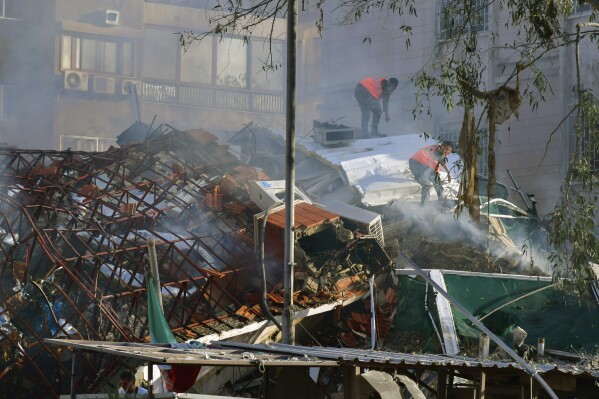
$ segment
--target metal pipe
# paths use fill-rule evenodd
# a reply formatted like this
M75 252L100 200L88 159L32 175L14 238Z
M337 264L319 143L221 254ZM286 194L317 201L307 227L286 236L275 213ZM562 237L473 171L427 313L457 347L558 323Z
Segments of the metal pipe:
M76 398L75 389L76 363L76 359L77 349L73 349L71 371L71 382L70 395L71 399L75 399Z
M523 202L528 209L529 205L525 198L525 197L517 183L511 173L509 169L508 168L507 173L508 175L512 181L516 190L520 196Z
M456 308L462 312L473 324L486 334L500 347L513 358L516 362L520 364L530 376L534 377L550 396L555 399L558 399L558 397L546 382L538 373L536 369L531 366L483 324L473 315L457 301L444 290L419 267L409 258L402 253L401 252L398 259L403 260L408 263L409 266L414 269L417 274L427 281L444 297Z
M489 354L489 338L486 334L482 333L479 337L479 357L483 359L484 359L488 358Z
M286 123L286 162L285 205L285 245L284 268L284 293L283 326L283 342L289 344L295 344L295 332L293 326L292 306L293 308L294 244L295 239L294 228L295 220L294 216L295 182L295 103L296 81L296 56L297 0L288 0L287 19L287 58Z
M148 398L150 399L154 399L153 384L153 378L154 380L153 373L153 363L150 362L148 365L148 379L149 383L148 390Z
M153 278L153 288L157 297L158 298L161 312L163 312L163 306L162 295L160 285L160 277L158 268L156 251L155 240L149 238L147 241L150 267L150 272Z
M265 250L264 246L265 240L265 231L268 217L271 211L274 206L282 204L279 201L275 203L271 204L264 214L260 236L260 250L259 254L260 258L260 263L262 278L262 289L261 302L262 310L272 322L276 325L279 330L283 332L283 328L270 311L267 305L266 294L267 288L266 281L265 260L264 262L265 254Z
M376 345L376 327L375 310L375 306L374 283L374 274L370 277L370 281L371 313L371 349L374 350Z

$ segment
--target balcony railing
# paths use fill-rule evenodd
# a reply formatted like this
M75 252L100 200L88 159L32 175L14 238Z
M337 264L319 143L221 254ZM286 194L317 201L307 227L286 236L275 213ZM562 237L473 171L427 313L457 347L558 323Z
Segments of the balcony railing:
M80 151L99 152L106 151L111 146L117 147L116 139L112 138L83 136L61 135L60 137L59 150L64 150L69 149L73 151Z
M284 113L285 99L283 93L278 93L209 86L200 86L168 83L155 81L146 81L142 82L141 97L144 101L202 107L242 111L269 113Z

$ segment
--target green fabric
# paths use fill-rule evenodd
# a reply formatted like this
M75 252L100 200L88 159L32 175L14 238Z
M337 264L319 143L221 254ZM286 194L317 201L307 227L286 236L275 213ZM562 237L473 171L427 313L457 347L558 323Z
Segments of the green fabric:
M483 320L483 324L501 338L507 341L509 332L517 325L529 333L524 343L535 346L538 338L545 338L547 349L592 352L599 344L599 307L593 296L589 294L589 301L580 303L573 297L555 287L551 287L508 305ZM492 277L443 274L449 294L476 317L480 318L501 306L521 296L541 288L549 286L551 282ZM425 310L424 302L426 282L406 276L400 276L397 290L398 306L394 324L396 337L406 332L417 332L426 338L425 352L439 352L432 349L438 348L438 342L430 317ZM480 332L459 310L452 306L455 324L460 338L478 339ZM428 306L437 326L439 326L437 311L434 302L433 291L429 285L428 296Z
M148 321L149 331L152 343L176 343L177 341L171 330L169 325L160 307L159 301L154 289L153 288L153 277L148 276L147 284L148 302Z

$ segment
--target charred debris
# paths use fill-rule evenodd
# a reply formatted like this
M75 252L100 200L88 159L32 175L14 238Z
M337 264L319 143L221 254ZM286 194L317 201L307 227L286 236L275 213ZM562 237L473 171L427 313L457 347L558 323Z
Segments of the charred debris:
M183 132L164 124L148 135L145 125L119 136L120 147L97 152L23 150L12 148L0 149L1 174L0 183L0 395L10 392L13 398L50 397L70 390L71 351L45 344L43 338L65 338L98 341L149 342L147 297L148 247L152 240L156 247L165 317L178 340L207 342L228 337L251 343L277 341L281 335L266 314L281 315L283 306L282 270L285 221L281 194L284 190L284 140L279 134L250 124L226 140L199 128ZM527 263L513 235L538 225L534 219L506 201L495 203L497 209L504 205L513 213L503 221L500 212L487 212L488 232L473 234L470 227L448 230L440 228L439 214L450 212L432 207L425 221L414 217L411 206L394 204L367 209L360 205L359 192L348 183L339 169L300 147L297 156L295 300L298 344L353 348L370 348L371 320L369 277L375 275L375 325L379 349L388 335L390 348L416 343L390 341L416 332L390 333L397 325L395 314L406 300L398 297L398 281L394 259L400 250L427 268L544 275L544 271ZM97 392L120 368L119 359L103 354L87 354L78 360L77 392ZM261 235L264 239L268 313L262 306Z
M0 153L1 170L0 191L0 396L11 393L11 397L51 397L70 389L70 351L46 345L42 339L49 337L107 341L148 342L146 283L148 244L152 239L156 245L165 315L177 339L182 341L229 332L267 319L260 305L261 283L257 249L263 211L249 198L249 181L268 181L270 171L239 162L212 134L200 129L182 132L163 124L144 141L97 153L3 149ZM296 313L304 309L335 309L327 343L357 346L367 341L370 327L370 308L359 301L368 295L368 277L373 274L383 275L391 271L392 262L381 246L382 241L350 220L347 226L339 215L302 200L296 208L297 256L295 297ZM282 313L281 236L284 227L283 210L274 209L266 222L266 243L267 306L273 315ZM77 369L77 392L97 391L119 365L108 355L82 356ZM379 303L379 335L389 330L395 301L392 279L382 278L378 288L385 300ZM263 340L276 340L276 330ZM311 337L303 343L314 344Z

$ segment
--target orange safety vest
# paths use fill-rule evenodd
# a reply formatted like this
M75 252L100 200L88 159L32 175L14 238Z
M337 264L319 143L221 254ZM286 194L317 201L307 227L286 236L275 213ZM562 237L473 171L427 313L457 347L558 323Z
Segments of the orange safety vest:
M439 161L433 157L433 153L437 150L440 145L432 145L421 149L414 154L411 158L420 163L431 168L436 170L439 163Z
M371 78L366 78L359 82L363 86L367 89L370 94L378 100L382 98L383 91L382 88L382 82L385 78L375 77L369 77Z

